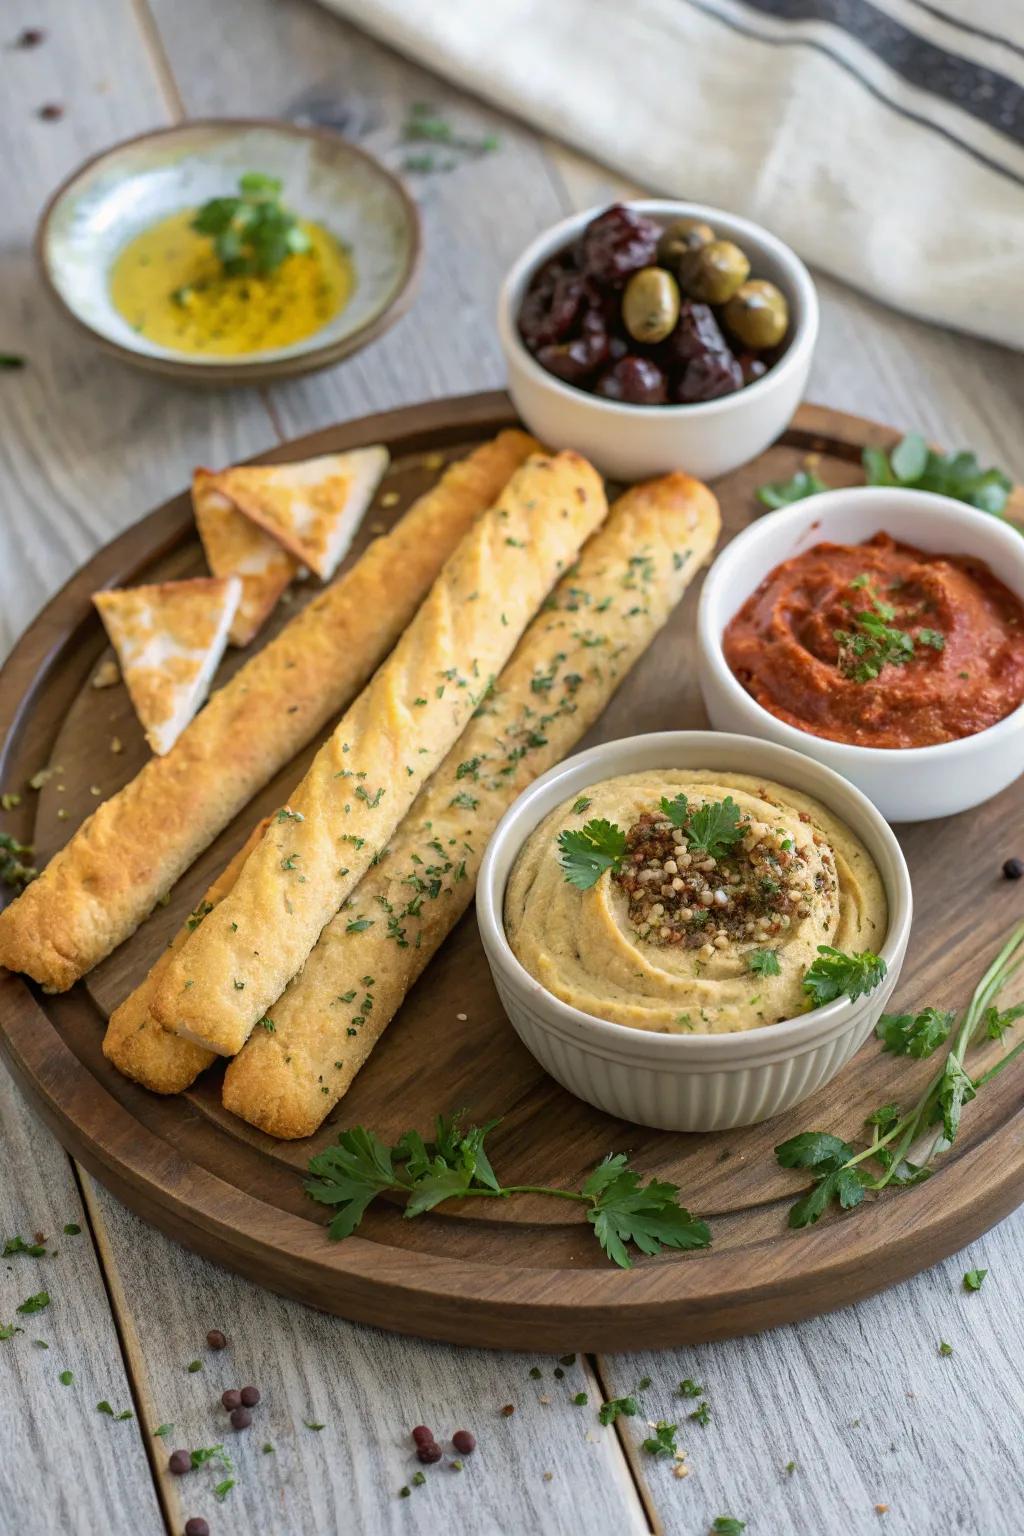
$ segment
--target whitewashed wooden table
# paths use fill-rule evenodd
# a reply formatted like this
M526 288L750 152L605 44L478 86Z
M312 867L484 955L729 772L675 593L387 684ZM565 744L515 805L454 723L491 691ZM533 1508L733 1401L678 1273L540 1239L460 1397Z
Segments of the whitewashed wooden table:
M556 1382L550 1359L460 1350L378 1333L288 1303L179 1249L123 1209L44 1132L0 1069L0 1238L46 1232L57 1255L0 1262L0 1323L25 1297L46 1287L53 1301L0 1349L0 1530L42 1536L52 1532L179 1536L189 1515L205 1515L215 1536L368 1533L666 1532L702 1536L719 1514L745 1519L750 1536L808 1533L1001 1536L1023 1530L1024 1217L1019 1214L938 1268L857 1308L753 1338L686 1351L581 1360ZM185 483L194 463L226 463L335 420L435 396L497 386L504 374L491 320L500 273L531 236L568 211L628 189L604 171L465 97L303 0L6 0L0 20L0 351L25 354L28 368L0 374L0 640L5 650L45 601L90 553ZM121 138L189 116L267 114L329 123L398 166L402 123L412 101L431 101L467 133L498 132L501 150L450 172L416 177L428 244L422 287L412 314L367 352L330 372L269 390L198 394L153 381L102 358L54 318L33 271L29 243L44 197L80 160ZM1024 358L902 318L822 276L823 329L809 397L975 449L1024 478ZM714 1418L706 1428L682 1424L692 1472L684 1481L640 1451L641 1420L599 1428L594 1407L601 1397L627 1393L646 1375L649 1418L681 1418L687 1406L672 1392L686 1375L707 1384ZM220 1390L252 1380L265 1399L252 1432L231 1438L237 1486L218 1504L210 1469L176 1480L165 1471L169 1448L212 1445L223 1437ZM461 1474L437 1474L399 1498L414 1469L407 1432L416 1423L475 1429L480 1446ZM991 1271L982 1293L965 1294L961 1275L975 1265ZM231 1335L231 1350L213 1355L204 1345L211 1326ZM46 29L40 47L12 46L26 27ZM95 1411L101 1398L134 1416L120 1421ZM568 1389L589 1391L589 1408L573 1407ZM48 102L64 108L58 121L38 116Z

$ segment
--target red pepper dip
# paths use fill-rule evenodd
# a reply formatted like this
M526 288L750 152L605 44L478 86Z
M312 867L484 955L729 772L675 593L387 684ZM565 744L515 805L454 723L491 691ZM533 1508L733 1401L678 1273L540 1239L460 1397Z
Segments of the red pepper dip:
M1007 716L1024 700L1024 605L981 561L966 557L929 554L879 533L862 545L819 544L773 569L724 630L723 647L726 663L753 698L778 718L811 734L854 745L878 748L913 748L959 739L980 732Z

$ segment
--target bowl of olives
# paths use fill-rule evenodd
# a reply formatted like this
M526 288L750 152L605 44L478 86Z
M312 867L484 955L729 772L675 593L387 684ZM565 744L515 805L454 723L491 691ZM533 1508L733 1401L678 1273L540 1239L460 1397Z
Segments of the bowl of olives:
M534 241L514 265L501 288L498 331L508 365L510 394L525 424L550 448L575 447L612 479L635 480L681 468L704 479L726 473L755 457L785 429L804 391L818 330L818 303L813 281L797 254L765 229L747 220L701 205L652 199L587 211L562 222Z

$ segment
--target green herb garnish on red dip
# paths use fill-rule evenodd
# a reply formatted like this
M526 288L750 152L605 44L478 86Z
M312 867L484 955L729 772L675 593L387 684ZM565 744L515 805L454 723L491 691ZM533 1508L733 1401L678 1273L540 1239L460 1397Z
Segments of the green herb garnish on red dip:
M999 1011L998 1002L1005 987L1024 964L1024 922L1013 931L977 985L957 1028L955 1014L929 1007L914 1015L883 1014L875 1030L886 1051L923 1060L952 1040L941 1065L912 1104L888 1103L873 1111L864 1123L869 1134L859 1146L820 1130L805 1131L775 1147L780 1167L809 1171L816 1182L789 1211L789 1226L800 1227L815 1223L831 1206L847 1210L859 1205L868 1193L878 1194L888 1187L907 1188L930 1178L937 1160L957 1138L964 1109L990 1081L1024 1052L1023 1039L976 1075L967 1068L967 1055L987 1042L999 1041L1024 1013L1024 1004Z
M494 1172L483 1143L498 1121L479 1127L463 1127L461 1115L438 1117L432 1142L410 1129L391 1147L363 1126L341 1132L338 1144L312 1156L305 1190L315 1201L338 1208L327 1229L332 1240L345 1239L357 1229L372 1202L383 1193L404 1195L406 1219L424 1214L448 1199L480 1197L506 1199L518 1194L538 1194L582 1204L602 1250L621 1268L632 1267L631 1247L651 1256L665 1248L687 1250L706 1248L712 1242L709 1226L680 1205L678 1186L654 1178L644 1185L624 1154L608 1155L589 1173L579 1190L533 1185L501 1185Z

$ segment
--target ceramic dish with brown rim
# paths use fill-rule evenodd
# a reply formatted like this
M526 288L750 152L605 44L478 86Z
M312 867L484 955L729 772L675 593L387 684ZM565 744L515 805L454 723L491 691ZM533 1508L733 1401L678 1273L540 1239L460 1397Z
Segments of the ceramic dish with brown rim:
M293 376L330 365L372 341L405 312L411 302L421 249L420 215L401 182L372 156L329 131L269 120L221 120L188 123L126 141L90 160L60 187L42 214L35 249L44 282L62 311L106 351L139 367L192 382L217 385ZM287 205L343 254L351 274L350 290L332 312L300 339L239 353L186 351L144 334L115 303L111 280L118 258L143 234L216 198L234 195L242 177L254 173L280 182Z

